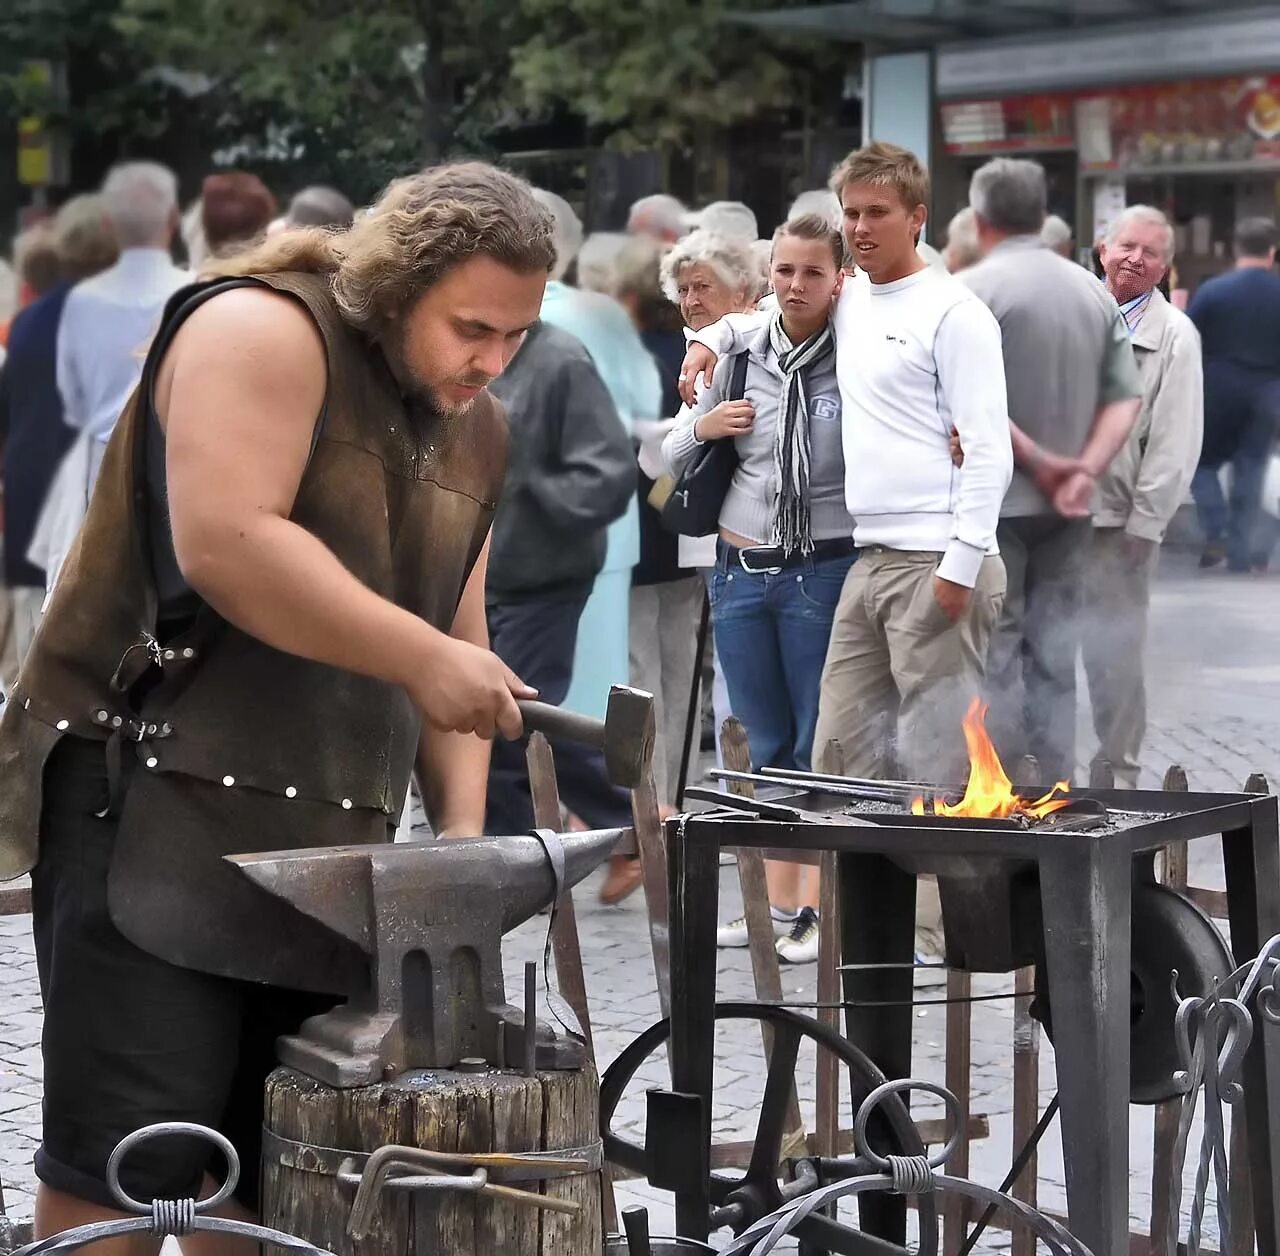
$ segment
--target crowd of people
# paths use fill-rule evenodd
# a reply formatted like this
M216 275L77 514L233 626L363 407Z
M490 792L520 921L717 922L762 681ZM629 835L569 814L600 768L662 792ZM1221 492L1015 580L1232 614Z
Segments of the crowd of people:
M990 703L989 730L1003 759L1034 754L1047 780L1070 780L1076 768L1076 662L1083 654L1098 745L1122 785L1136 786L1145 724L1143 652L1149 594L1160 542L1191 487L1207 538L1201 564L1263 569L1280 529L1259 506L1280 404L1280 295L1274 223L1241 223L1236 272L1204 284L1185 313L1166 297L1175 233L1160 209L1130 205L1097 244L1099 278L1073 260L1072 227L1047 211L1045 173L1035 161L996 159L979 170L938 254L923 243L931 188L922 162L890 144L870 144L839 165L828 188L803 192L768 240L748 205L719 201L694 212L666 193L637 200L622 231L587 234L572 206L550 190L533 191L551 221L555 256L538 315L490 389L507 411L511 446L486 564L485 619L493 651L545 700L600 714L608 684L626 678L657 697L656 783L663 816L675 815L701 731L700 683L711 690L717 728L731 712L744 722L754 765L958 783L967 772L961 718L976 693ZM359 212L334 188L305 188L285 210L253 174L212 174L184 214L171 171L130 162L17 239L13 261L22 292L0 384L5 473L4 548L11 650L2 679L11 685L85 512L106 444L141 374L144 349L175 292L266 238L316 228L343 233ZM816 958L818 889L813 869L775 863L767 870L780 957L799 963ZM627 824L630 800L609 783L600 754L558 746L560 788L572 823ZM523 831L534 823L522 744L497 742L489 770L486 831ZM708 478L687 480L715 445L732 451L707 526L681 534L670 496L707 493ZM637 862L615 857L601 897L615 904L640 884ZM936 946L937 904L923 903L921 946ZM746 944L741 919L721 928L722 945ZM163 467L164 442L153 439L145 457ZM1232 466L1229 500L1218 471Z
M18 241L22 308L9 325L0 396L4 442L6 583L21 662L8 667L0 731L0 877L29 872L44 1020L44 1117L36 1234L109 1214L106 1163L119 1137L154 1120L197 1120L229 1135L245 1167L237 1202L254 1208L263 1086L279 1036L370 981L360 949L262 892L223 856L387 841L404 811L412 773L437 838L532 827L518 700L533 697L600 711L607 685L626 677L658 698L657 783L665 815L679 806L704 621L711 626L714 707L744 722L753 764L958 784L968 766L961 721L976 696L990 703L992 737L1006 763L1031 753L1051 781L1076 770L1076 664L1083 652L1100 755L1134 786L1144 731L1143 643L1158 548L1191 483L1206 519L1204 561L1246 571L1265 561L1268 540L1258 521L1280 349L1274 224L1241 223L1236 270L1201 287L1186 314L1160 290L1174 260L1172 225L1157 207L1130 205L1098 241L1101 279L1069 258L1071 228L1048 221L1045 173L1034 161L998 159L978 169L943 255L926 247L929 174L910 151L874 142L849 155L764 241L749 206L720 202L693 213L666 194L637 201L622 232L590 236L564 199L480 162L441 165L398 180L361 213L329 188L299 193L285 214L256 177L213 175L185 215L170 171L130 162ZM795 964L817 957L819 887L803 868L774 863L767 874L779 957ZM557 746L562 799L576 824L625 825L630 805L595 752ZM194 1198L205 1168L204 1147L131 1156L124 1186L138 1198ZM616 858L601 896L616 903L639 883L636 863ZM921 949L938 947L937 892L922 878ZM1235 470L1229 503L1208 482L1228 460ZM745 944L743 922L728 921L720 943ZM454 979L476 979L459 951Z

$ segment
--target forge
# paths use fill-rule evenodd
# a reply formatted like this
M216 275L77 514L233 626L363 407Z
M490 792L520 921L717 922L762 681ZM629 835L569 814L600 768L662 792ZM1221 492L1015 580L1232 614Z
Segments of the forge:
M939 879L947 965L968 971L1007 972L1035 965L1037 1013L1055 1044L1071 1229L1097 1253L1123 1253L1128 1243L1128 1105L1157 1102L1177 1093L1174 1021L1179 997L1193 997L1254 955L1280 927L1280 847L1275 796L1162 791L1060 790L1049 784L1013 787L984 815L957 814L975 785L948 787L765 771L747 776L761 796L750 800L710 790L689 793L713 808L668 823L673 998L670 1049L673 1092L709 1097L712 1078L711 1008L714 1004L720 849L750 847L773 859L813 862L817 851L838 854L843 1005L847 1036L889 1077L911 1076L916 882L922 874ZM1261 1225L1276 1224L1275 1185L1280 1164L1280 1053L1274 1036L1257 1032L1245 1068L1250 1110L1250 1161ZM1155 855L1166 846L1207 836L1221 839L1232 947L1194 903L1156 883ZM898 1205L877 1205L864 1229L901 1243L906 1216ZM707 1201L691 1192L676 1194L679 1231L697 1237Z

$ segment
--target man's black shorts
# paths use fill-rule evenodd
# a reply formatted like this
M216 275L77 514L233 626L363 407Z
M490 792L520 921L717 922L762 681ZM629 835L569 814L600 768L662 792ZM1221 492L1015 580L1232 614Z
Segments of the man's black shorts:
M116 1206L105 1186L106 1161L117 1142L131 1131L157 1121L194 1121L220 1130L241 1156L240 1201L257 1208L263 1082L274 1066L276 1037L296 1030L302 1020L333 1005L334 998L233 981L174 966L137 948L117 931L107 912L107 877L116 831L115 821L96 817L107 799L104 745L70 737L61 740L46 764L39 861L32 874L34 935L44 1010L43 1052L44 1066L43 1142L34 1163L39 1180L58 1190L106 1206ZM121 1184L134 1199L194 1197L205 1169L221 1179L220 1156L194 1140L171 1138L142 1145L126 1159Z

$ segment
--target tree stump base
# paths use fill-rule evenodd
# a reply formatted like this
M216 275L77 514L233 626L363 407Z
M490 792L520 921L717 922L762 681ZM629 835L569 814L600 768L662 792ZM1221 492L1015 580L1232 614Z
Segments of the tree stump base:
M262 1197L263 1223L343 1256L447 1256L599 1256L603 1245L599 1173L511 1185L581 1205L577 1215L567 1215L474 1194L384 1190L367 1236L355 1245L346 1230L356 1189L337 1180L331 1155L306 1156L305 1148L332 1149L363 1156L389 1143L457 1153L554 1151L591 1146L599 1140L598 1079L590 1067L576 1071L547 1071L531 1077L499 1069L477 1074L418 1069L376 1086L338 1090L286 1067L275 1070L266 1081Z

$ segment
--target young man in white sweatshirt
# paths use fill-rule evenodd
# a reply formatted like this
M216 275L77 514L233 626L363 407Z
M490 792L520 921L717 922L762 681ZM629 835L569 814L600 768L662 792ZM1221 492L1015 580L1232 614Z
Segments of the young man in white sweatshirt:
M851 154L833 174L831 186L842 201L845 242L862 273L845 284L834 313L848 500L858 555L840 597L825 667L814 750L815 766L822 770L824 750L833 739L841 746L843 771L860 776L895 776L962 785L968 772L961 722L966 706L981 690L987 646L1002 605L1006 578L996 543L996 526L1013 465L999 325L984 304L962 284L921 260L915 248L927 215L928 176L914 154L890 144L874 143ZM742 315L699 333L683 368L682 388L715 362L714 354L738 350L754 325ZM947 441L954 427L964 450L963 467L953 466Z

